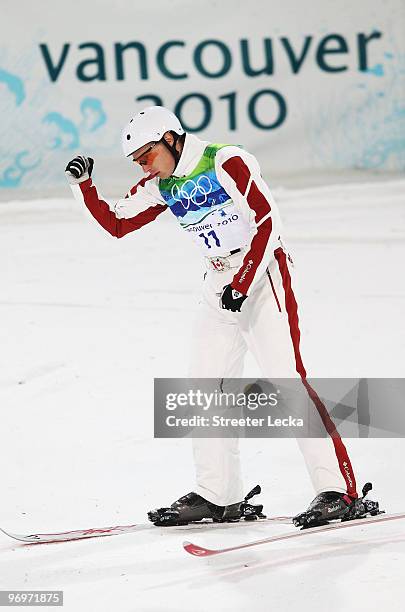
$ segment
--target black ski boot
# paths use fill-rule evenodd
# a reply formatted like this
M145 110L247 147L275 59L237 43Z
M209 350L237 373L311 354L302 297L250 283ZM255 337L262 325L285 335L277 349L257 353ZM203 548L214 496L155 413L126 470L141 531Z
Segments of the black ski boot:
M367 494L372 488L372 483L366 483L362 491L362 497L358 498L354 498L346 494L333 491L324 492L317 495L310 505L307 511L299 514L293 517L293 524L303 529L327 524L332 520L339 520L344 521L362 518L368 515L373 516L384 512L379 510L379 503L364 499Z
M253 490L249 492L242 502L226 506L219 506L212 503L194 492L192 492L180 498L171 505L170 508L159 508L148 512L148 519L157 526L163 526L186 525L191 522L198 522L206 520L210 520L214 522L235 522L242 519L247 520L255 520L266 516L262 514L263 506L250 504L247 501L262 491L258 484Z

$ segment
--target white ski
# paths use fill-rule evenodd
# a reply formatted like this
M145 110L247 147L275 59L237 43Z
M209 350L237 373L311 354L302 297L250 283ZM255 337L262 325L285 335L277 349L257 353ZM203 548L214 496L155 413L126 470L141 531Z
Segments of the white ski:
M399 513L397 514L380 514L376 516L371 516L359 519L327 524L323 526L315 527L284 534L271 536L267 538L225 548L213 549L206 548L187 541L183 542L184 550L190 554L199 557L206 557L258 546L265 544L312 535L317 533L340 529L369 524L383 522L405 519L405 513Z
M275 522L289 524L292 517L279 516L260 519L253 521L246 521L242 520L237 522L221 523L215 523L208 520L192 523L181 526L167 526L159 528L150 523L121 526L104 527L54 533L15 534L0 528L0 532L13 539L28 544L34 544L51 543L73 541L92 538L105 537L156 529L170 530L193 530L207 528L211 529L220 528L230 528L238 526L259 524L269 522Z

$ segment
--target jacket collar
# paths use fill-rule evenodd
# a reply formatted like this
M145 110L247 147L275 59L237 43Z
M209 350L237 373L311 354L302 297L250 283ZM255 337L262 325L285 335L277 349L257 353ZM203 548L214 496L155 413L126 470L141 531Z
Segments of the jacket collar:
M207 141L203 141L192 134L186 133L183 149L178 163L174 171L172 176L180 178L188 175L197 165L206 147L210 143Z

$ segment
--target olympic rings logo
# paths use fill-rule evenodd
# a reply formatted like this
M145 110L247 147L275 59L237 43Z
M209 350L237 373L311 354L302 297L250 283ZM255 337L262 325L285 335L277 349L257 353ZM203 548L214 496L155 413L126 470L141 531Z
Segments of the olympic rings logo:
M212 192L213 188L211 181L207 175L201 175L197 181L190 179L184 182L180 188L177 184L174 184L171 190L172 198L177 202L181 203L185 210L189 209L191 203L200 206L206 203L208 199L208 195Z

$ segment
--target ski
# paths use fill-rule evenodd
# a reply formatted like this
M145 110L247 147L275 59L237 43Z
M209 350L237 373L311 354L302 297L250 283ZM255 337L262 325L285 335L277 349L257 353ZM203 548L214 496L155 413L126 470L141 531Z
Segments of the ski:
M194 556L201 557L207 557L258 546L275 542L307 536L318 533L357 526L375 523L392 521L401 519L405 519L405 513L399 513L397 514L382 514L372 517L368 517L335 523L331 523L321 526L309 528L291 533L271 536L267 538L225 548L213 549L206 548L187 541L183 542L183 547L185 551Z
M139 524L86 529L53 533L15 534L0 528L0 532L12 539L28 544L41 544L74 541L93 538L107 537L149 530L160 529L152 524L144 523L137 523ZM291 524L293 517L285 516L274 516L276 517L261 518L254 521L247 521L243 520L236 522L212 522L208 520L197 522L191 522L187 525L167 526L160 528L166 531L173 531L196 530L206 528L212 529L225 528L232 528L237 526L267 523L272 523Z
M92 538L110 536L133 532L150 527L148 525L144 525L134 524L135 525L118 526L77 530L54 533L15 534L0 528L0 532L12 539L29 544L35 544L61 542L71 541Z

